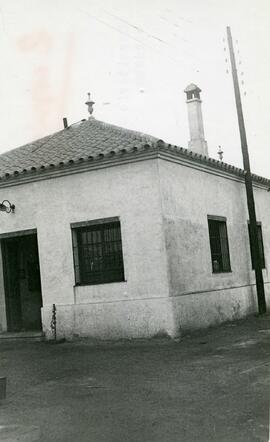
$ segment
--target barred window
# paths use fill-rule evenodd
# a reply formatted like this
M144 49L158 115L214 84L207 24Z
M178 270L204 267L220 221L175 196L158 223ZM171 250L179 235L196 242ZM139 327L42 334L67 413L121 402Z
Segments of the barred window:
M73 247L75 274L75 279L76 285L91 284L97 284L115 282L124 280L124 271L120 223L119 221L108 222L101 220L96 224L91 224L72 229L73 241Z
M230 261L228 240L226 223L226 219L221 217L214 217L208 216L208 223L210 243L211 255L213 273L226 272L231 271Z
M264 249L262 233L262 228L261 223L258 222L257 225L258 239L259 247L259 251L261 264L261 268L265 268L265 264ZM248 226L250 245L251 259L252 265L252 269L254 269L255 268L254 263L254 259L252 250L251 246L250 229L250 224L248 221Z

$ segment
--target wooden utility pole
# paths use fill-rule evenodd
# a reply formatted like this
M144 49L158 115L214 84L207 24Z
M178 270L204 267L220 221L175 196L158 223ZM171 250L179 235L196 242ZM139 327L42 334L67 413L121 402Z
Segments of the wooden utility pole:
M250 224L250 235L251 247L254 264L256 283L259 314L264 314L266 311L266 306L264 286L264 282L263 278L258 235L258 231L252 181L252 177L250 169L250 165L246 134L243 114L240 91L237 72L234 52L231 32L230 27L227 27L227 36L231 63L235 97L237 112L240 135L244 169L247 201Z

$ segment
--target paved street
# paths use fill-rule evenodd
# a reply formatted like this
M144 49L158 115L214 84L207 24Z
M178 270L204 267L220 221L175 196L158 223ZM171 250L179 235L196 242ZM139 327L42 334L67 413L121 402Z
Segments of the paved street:
M40 434L39 440L43 442L77 442L81 441L106 442L134 441L153 442L194 442L227 441L240 442L268 441L270 341L270 316L260 318L253 318L184 337L180 342L163 340L95 344L87 340L54 344L46 342L0 342L0 376L8 376L7 399L0 403L0 431L11 425L19 425L18 430L37 427Z

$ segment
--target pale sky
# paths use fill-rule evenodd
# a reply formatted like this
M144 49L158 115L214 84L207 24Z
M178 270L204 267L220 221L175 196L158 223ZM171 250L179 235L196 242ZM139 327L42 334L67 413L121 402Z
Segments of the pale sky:
M0 153L14 148L63 128L62 118L67 116L69 125L88 116L85 104L88 90L96 103L94 115L97 119L153 135L167 142L187 147L189 135L184 89L191 82L196 83L202 90L204 126L210 156L217 158L218 145L224 150L224 161L242 167L242 158L230 66L225 60L229 58L226 37L226 26L231 26L237 60L242 97L252 171L270 178L270 53L269 49L270 33L270 0L54 0L0 0L0 51L1 55L0 88L1 121L0 144Z

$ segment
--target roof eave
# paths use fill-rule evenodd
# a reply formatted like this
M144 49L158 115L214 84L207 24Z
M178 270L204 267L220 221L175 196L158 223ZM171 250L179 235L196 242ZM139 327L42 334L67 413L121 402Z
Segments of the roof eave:
M234 180L244 182L244 170L240 169L217 160L200 155L183 148L164 143L161 139L151 146L146 143L143 148L138 149L134 148L130 151L123 149L117 153L113 151L106 155L100 154L94 157L80 158L76 160L70 160L67 162L61 162L56 165L41 166L40 168L32 168L23 172L10 174L0 178L0 188L9 187L44 180L86 172L140 161L144 161L159 158L193 168ZM270 180L256 175L252 175L254 185L268 189L270 186Z

